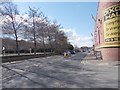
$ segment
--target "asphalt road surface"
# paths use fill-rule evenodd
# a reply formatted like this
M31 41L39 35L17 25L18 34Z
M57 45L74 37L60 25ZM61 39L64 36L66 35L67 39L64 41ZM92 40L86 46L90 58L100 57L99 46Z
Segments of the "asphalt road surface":
M72 60L83 60L84 58L84 57L88 54L84 52L82 53L77 53L72 55L69 59Z
M28 60L18 61L13 62L9 63L10 62L4 63L2 65L2 87L5 88L117 88L118 86L118 71L117 73L118 69L116 66L107 66L103 65L103 66L92 64L87 64L80 63L85 60L86 59L84 59L87 54L88 53L78 53L68 58L64 58L63 56L53 56L41 58L36 58Z

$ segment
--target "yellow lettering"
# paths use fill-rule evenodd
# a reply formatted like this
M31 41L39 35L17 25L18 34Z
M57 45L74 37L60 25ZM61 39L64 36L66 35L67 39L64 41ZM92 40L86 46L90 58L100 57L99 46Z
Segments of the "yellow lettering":
M117 11L116 14L117 17L120 16L120 15Z
M117 16L113 13L111 13L111 18Z
M107 16L104 17L107 19L111 18L110 17L110 14Z
M105 14L105 16L110 13L109 12L107 9L104 14Z
M120 5L115 7L115 11L120 11Z
M117 12L116 13L118 16L118 11L120 11L120 5L117 6L113 6L115 7L110 8L107 10L106 10L104 14L105 16L110 14L111 13Z
M111 13L115 11L114 8L110 8L112 9L109 9L109 13Z

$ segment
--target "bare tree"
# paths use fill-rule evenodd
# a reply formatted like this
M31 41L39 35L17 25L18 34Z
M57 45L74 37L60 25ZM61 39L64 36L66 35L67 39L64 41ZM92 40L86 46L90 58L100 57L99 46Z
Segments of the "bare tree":
M8 2L8 3L1 4L4 6L4 10L0 9L1 14L0 15L4 16L6 19L5 18L2 30L3 28L4 35L10 36L11 37L15 37L16 43L16 49L19 56L19 45L18 40L20 35L21 39L23 35L24 39L30 40L33 45L34 51L34 53L35 55L38 47L37 45L42 45L42 49L44 49L44 53L46 54L46 50L47 46L48 45L51 50L58 54L59 53L60 53L67 49L67 43L68 45L67 37L66 37L64 32L60 31L61 25L57 24L56 20L55 22L54 20L52 24L45 15L38 9L33 8L29 7L29 9L28 18L24 19L25 18L20 17L20 19L16 18L17 15L19 15L16 5L15 5L12 3ZM24 49L24 47L20 47L23 49ZM23 40L22 43L25 43ZM22 35L20 34L22 33ZM22 32L21 31L22 29Z
M40 9L37 9L29 7L29 15L30 19L26 21L29 23L28 27L28 31L27 32L29 35L32 40L33 38L34 48L34 54L36 54L36 48L37 40L36 42L37 29L38 31L37 26L37 22L40 17L42 13L42 12L38 10Z
M52 32L52 28L50 24L49 23L48 21L47 28L47 32L49 44L50 51L53 52L52 39L53 39L52 36L53 38Z
M53 40L54 46L53 44L55 53L59 53L58 48L59 48L58 43L59 45L58 40L59 38L58 37L59 33L60 25L56 23L58 22L54 21L53 22L51 26L52 33L53 32L54 32L53 36Z
M16 16L20 14L19 13L17 9L17 6L11 2L5 2L3 3L2 4L3 10L0 11L1 14L3 14L1 15L5 17L4 22L2 23L4 23L2 27L3 34L6 34L10 36L11 35L15 38L16 44L16 50L19 56L20 52L19 54L19 48L18 39L21 32L22 27L23 23L22 20L18 20ZM21 17L20 19L22 19Z
M59 53L61 53L66 50L68 49L68 44L67 37L66 37L64 32L63 31L59 31L57 37L58 48L57 48Z
M38 26L37 35L37 39L41 44L42 42L43 46L44 53L46 56L46 49L47 35L47 26L46 17L43 15L42 14L41 20L37 22Z
M52 27L50 21L50 19L49 21L47 17L44 18L45 20L46 33L47 42L49 46L48 46L50 50L50 52L53 52L53 48L52 44L53 34L54 33L52 29Z

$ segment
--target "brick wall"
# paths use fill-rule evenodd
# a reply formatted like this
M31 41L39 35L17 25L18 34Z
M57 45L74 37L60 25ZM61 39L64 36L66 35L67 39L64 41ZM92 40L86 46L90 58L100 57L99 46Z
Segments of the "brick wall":
M103 59L104 60L120 60L120 54L119 56L120 50L120 40L116 41L112 41L106 42L105 39L106 39L105 36L105 32L106 32L104 28L105 27L104 23L105 23L104 17L105 13L105 9L108 8L109 8L115 5L120 5L120 2L99 2L98 6L98 10L96 18L96 22L94 34L94 37L95 41L94 39L95 43L94 41L95 45L95 50L97 51L101 51ZM120 16L116 18L118 19L119 20L120 20ZM111 18L109 21L112 20ZM120 36L120 35L118 36L119 38ZM120 28L119 31L120 33ZM119 24L118 22L117 24ZM113 30L112 32L114 32Z

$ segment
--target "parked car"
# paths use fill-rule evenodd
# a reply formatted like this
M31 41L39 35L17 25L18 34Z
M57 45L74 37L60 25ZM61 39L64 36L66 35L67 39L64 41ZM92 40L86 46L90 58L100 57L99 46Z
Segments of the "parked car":
M71 50L70 51L71 54L75 54L75 51Z

